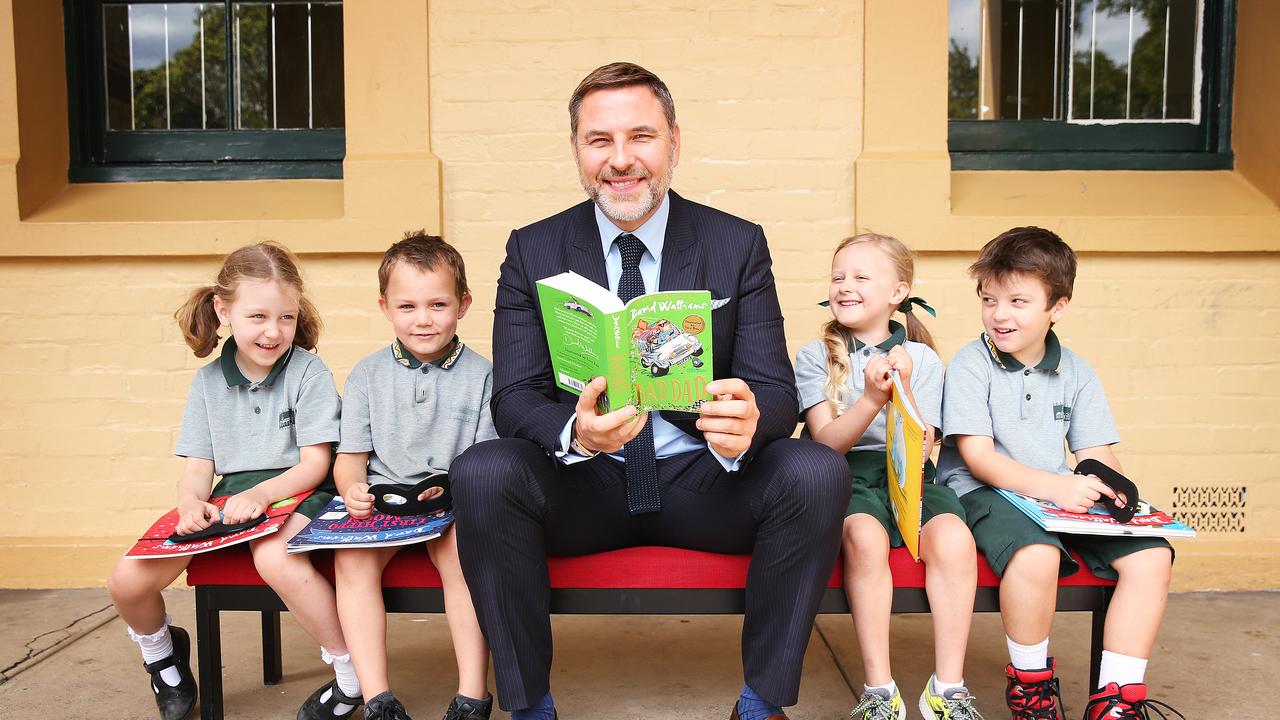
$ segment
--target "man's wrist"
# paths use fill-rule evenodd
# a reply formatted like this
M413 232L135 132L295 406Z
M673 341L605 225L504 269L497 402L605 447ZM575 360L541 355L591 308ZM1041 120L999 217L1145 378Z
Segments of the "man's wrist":
M600 451L589 449L581 443L576 433L576 417L570 427L570 435L569 450L574 453L581 456L590 458L595 456Z

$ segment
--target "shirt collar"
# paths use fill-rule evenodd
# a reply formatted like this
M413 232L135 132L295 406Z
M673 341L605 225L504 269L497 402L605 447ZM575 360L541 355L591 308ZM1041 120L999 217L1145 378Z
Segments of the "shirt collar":
M639 238L655 261L660 258L663 249L666 229L670 212L669 192L663 196L659 206L652 216L638 228L629 233ZM604 256L608 257L612 245L619 235L628 232L617 227L602 211L598 205L593 205L594 213L600 236Z
M905 343L906 337L905 327L900 323L890 320L889 325L891 332L890 337L874 346L883 351L887 352L895 346ZM854 337L852 333L848 333L848 346L851 353L861 350L866 344Z
M1049 330L1045 339L1045 353L1040 362L1035 366L1036 370L1058 373L1061 359L1061 347L1060 342L1053 331ZM981 336L981 340L987 348L996 364L1007 371L1015 371L1024 369L1025 365L1014 357L999 350L985 331Z
M393 342L390 349L394 360L402 366L411 369L419 369L423 364L416 356L404 349L397 337ZM453 347L452 352L430 361L430 365L446 370L450 369L456 362L464 347L463 343L456 334L452 339Z
M283 356L274 364L266 377L261 381L256 383L247 378L240 369L235 359L236 345L233 338L229 337L224 342L219 361L221 370L228 387L243 386L265 386L270 387L286 366L291 358L294 348L292 344Z

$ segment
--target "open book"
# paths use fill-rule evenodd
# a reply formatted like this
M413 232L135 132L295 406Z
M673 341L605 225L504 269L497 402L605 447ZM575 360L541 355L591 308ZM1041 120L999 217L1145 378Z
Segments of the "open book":
M1129 522L1121 523L1111 516L1102 505L1094 505L1087 514L1064 511L1053 503L1003 489L996 489L1012 504L1046 530L1054 533L1133 536L1195 537L1196 531L1144 501L1139 501L1137 512Z
M266 520L245 529L192 541L184 541L181 536L176 536L176 528L179 518L177 508L171 510L159 518L126 554L129 558L147 559L175 557L204 553L267 536L278 531L298 505L313 493L311 489L274 503L267 508ZM207 501L221 510L230 496L220 496Z
M406 545L440 537L453 521L452 509L426 515L409 515L401 516L385 514L375 508L367 519L356 519L349 516L342 498L338 496L332 499L322 512L288 542L286 551L291 554L321 549L383 547Z
M594 377L605 376L608 388L601 395L600 410L604 412L635 404L640 411L657 410L696 411L702 403L712 398L705 388L712 379L711 297L709 291L667 291L644 294L625 304L607 289L576 273L566 272L537 282L537 291L557 386L579 394Z
M905 545L917 561L920 557L919 548L922 513L924 465L929 450L925 444L926 433L924 424L907 397L898 372L892 371L893 384L890 400L887 404L886 437L887 487L895 520Z

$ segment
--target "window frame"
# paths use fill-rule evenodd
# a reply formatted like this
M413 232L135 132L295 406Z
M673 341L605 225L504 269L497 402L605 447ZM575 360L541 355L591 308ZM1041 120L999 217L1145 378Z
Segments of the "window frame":
M1111 124L1069 122L1065 120L988 120L948 119L948 147L953 170L1202 170L1233 169L1234 159L1230 141L1232 80L1234 75L1236 0L1204 0L1201 55L1200 123L1151 121ZM1065 76L1071 62L1069 51L1060 58ZM1064 94L1071 83L1064 83Z
M75 183L174 180L341 179L346 145L346 128L300 129L247 129L107 130L102 32L103 5L121 0L63 0L67 63L68 121L70 136L69 181ZM126 0L131 4L163 4L166 0ZM240 0L201 0L234 6ZM301 3L307 0L270 0L277 3Z

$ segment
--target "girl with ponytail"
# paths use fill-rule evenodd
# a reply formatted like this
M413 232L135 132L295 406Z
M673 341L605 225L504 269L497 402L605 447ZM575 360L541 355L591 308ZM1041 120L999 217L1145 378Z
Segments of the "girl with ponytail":
M305 554L286 554L286 542L329 502L335 492L331 471L333 444L339 440L340 401L331 372L314 353L321 327L317 312L306 297L295 259L284 246L262 243L237 249L225 259L214 283L194 290L174 315L195 356L205 358L222 342L220 355L197 372L190 390L175 454L186 459L178 490L176 535L188 535L217 526L234 526L262 516L273 505L310 489L315 491L300 503L278 532L249 541L255 568L320 647L320 656L334 667L335 677L313 693L298 710L298 720L330 720L351 716L363 701L338 620L334 590ZM161 720L178 720L192 713L198 692L190 667L190 638L186 631L170 624L161 592L186 569L190 556L141 559L127 556L116 562L107 585L118 615L127 623L129 637L139 644L152 695ZM210 500L226 497L221 509Z
M912 253L898 239L868 232L841 241L833 256L828 302L833 318L822 327L822 337L801 348L796 361L797 387L807 431L812 439L846 455L853 487L843 528L844 582L866 675L863 694L850 719L905 718L908 712L889 667L889 634L893 587L888 559L890 548L904 545L893 517L887 490L885 406L890 398L894 372L898 373L907 398L926 425L926 446L931 448L940 428L943 368L917 309L934 312L921 298L910 296L915 271ZM935 674L926 682L918 704L925 718L978 717L962 677L976 584L976 550L957 497L951 489L933 483L934 466L926 461L920 551L928 570L926 585L935 631ZM904 314L905 325L891 319L896 312Z

